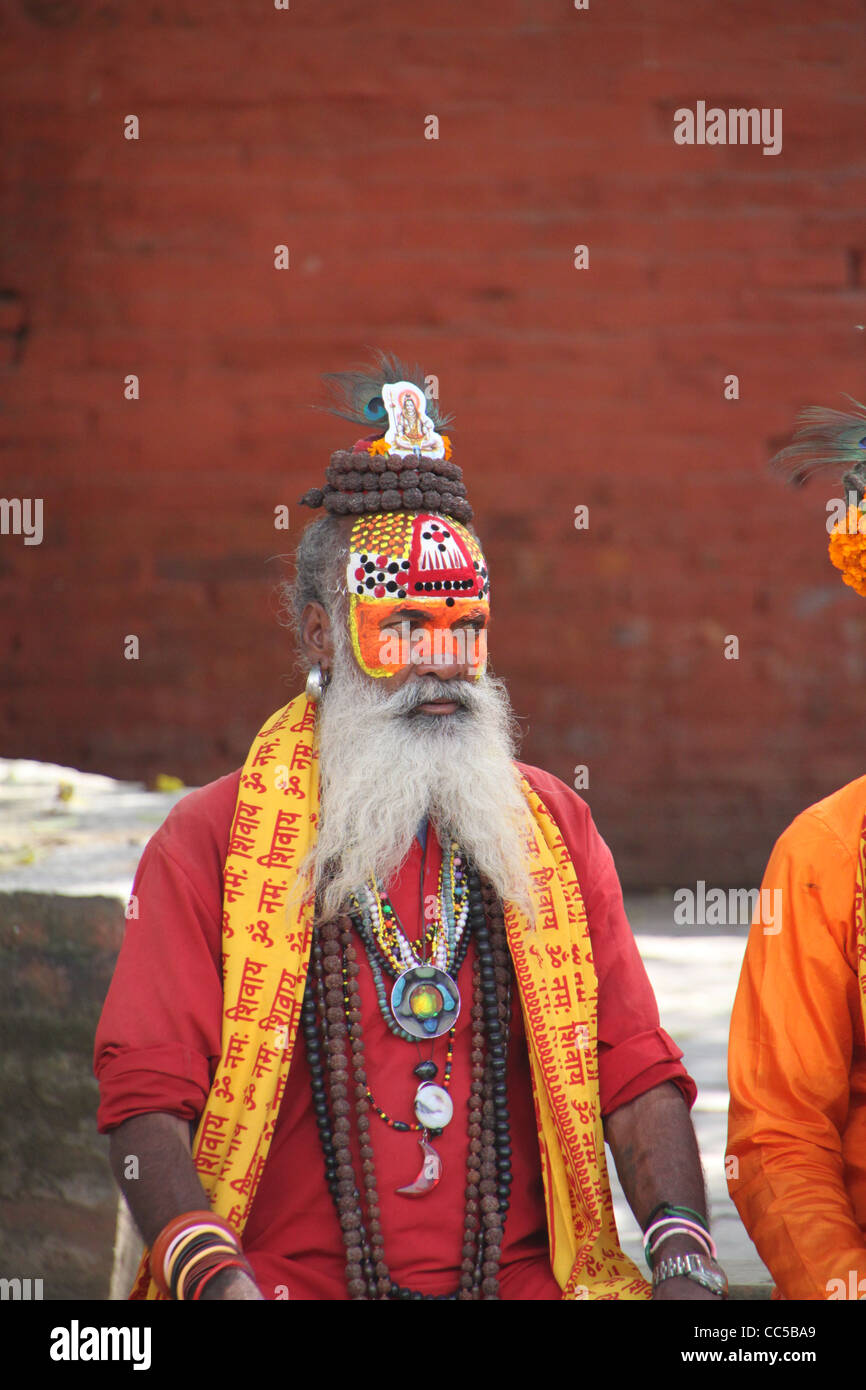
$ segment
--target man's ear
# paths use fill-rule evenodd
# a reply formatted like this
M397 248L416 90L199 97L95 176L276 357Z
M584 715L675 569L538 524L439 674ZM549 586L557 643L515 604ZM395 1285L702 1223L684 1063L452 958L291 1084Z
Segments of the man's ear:
M329 670L333 661L334 649L331 621L324 607L317 600L306 605L301 616L300 629L301 644L305 655L311 664L318 664L325 670Z

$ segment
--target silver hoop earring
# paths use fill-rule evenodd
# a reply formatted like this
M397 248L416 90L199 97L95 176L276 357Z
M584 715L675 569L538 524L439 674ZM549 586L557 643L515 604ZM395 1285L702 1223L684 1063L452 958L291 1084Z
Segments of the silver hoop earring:
M322 669L320 664L316 663L311 669L308 675L305 688L308 699L317 703L321 698L330 681L330 672Z

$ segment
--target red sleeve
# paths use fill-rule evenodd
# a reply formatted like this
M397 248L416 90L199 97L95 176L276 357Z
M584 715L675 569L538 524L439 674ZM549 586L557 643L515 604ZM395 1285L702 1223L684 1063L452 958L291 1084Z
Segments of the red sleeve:
M101 1133L138 1114L161 1111L195 1122L202 1111L221 1050L222 986L220 964L223 865L239 781L239 771L182 798L145 848L133 885L138 914L127 919L124 938L95 1038L94 1069L101 1092L96 1125Z
M517 764L554 818L569 850L585 905L598 984L598 1050L601 1111L604 1116L664 1081L676 1083L690 1108L697 1095L697 1087L680 1061L683 1053L661 1027L656 1001L625 913L622 892L611 852L595 826L588 805L559 779L533 766Z

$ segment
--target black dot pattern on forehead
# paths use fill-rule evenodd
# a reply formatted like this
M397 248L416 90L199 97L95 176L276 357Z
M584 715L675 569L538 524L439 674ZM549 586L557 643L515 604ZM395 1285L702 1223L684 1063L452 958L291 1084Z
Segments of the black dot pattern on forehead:
M484 600L489 597L489 582L482 552L475 538L467 535L459 542L468 548L473 578L453 577L447 579L409 580L413 563L407 551L412 536L414 516L406 513L389 513L360 518L352 532L358 546L347 567L350 592L360 597L404 599L410 587L416 594L441 595L456 593ZM461 528L430 519L424 524L419 536L426 542L429 551L443 556L458 539Z

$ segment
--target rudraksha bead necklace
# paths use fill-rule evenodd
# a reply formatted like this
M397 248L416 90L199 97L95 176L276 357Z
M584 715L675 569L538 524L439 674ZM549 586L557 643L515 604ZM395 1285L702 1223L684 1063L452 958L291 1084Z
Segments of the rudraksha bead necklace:
M373 1149L370 1140L370 1092L365 1063L355 933L349 916L319 925L314 932L310 974L304 997L301 1022L311 1077L313 1103L324 1159L326 1180L335 1204L345 1246L347 1287L352 1299L498 1299L498 1273L511 1184L511 1148L507 1096L507 1049L511 1002L511 970L501 908L492 887L471 873L466 937L473 936L476 946L472 999L471 1074L468 1108L468 1148L461 1272L458 1287L452 1294L433 1296L401 1287L393 1281L385 1261ZM362 1169L360 1183L355 1173L351 1142L350 1069Z

